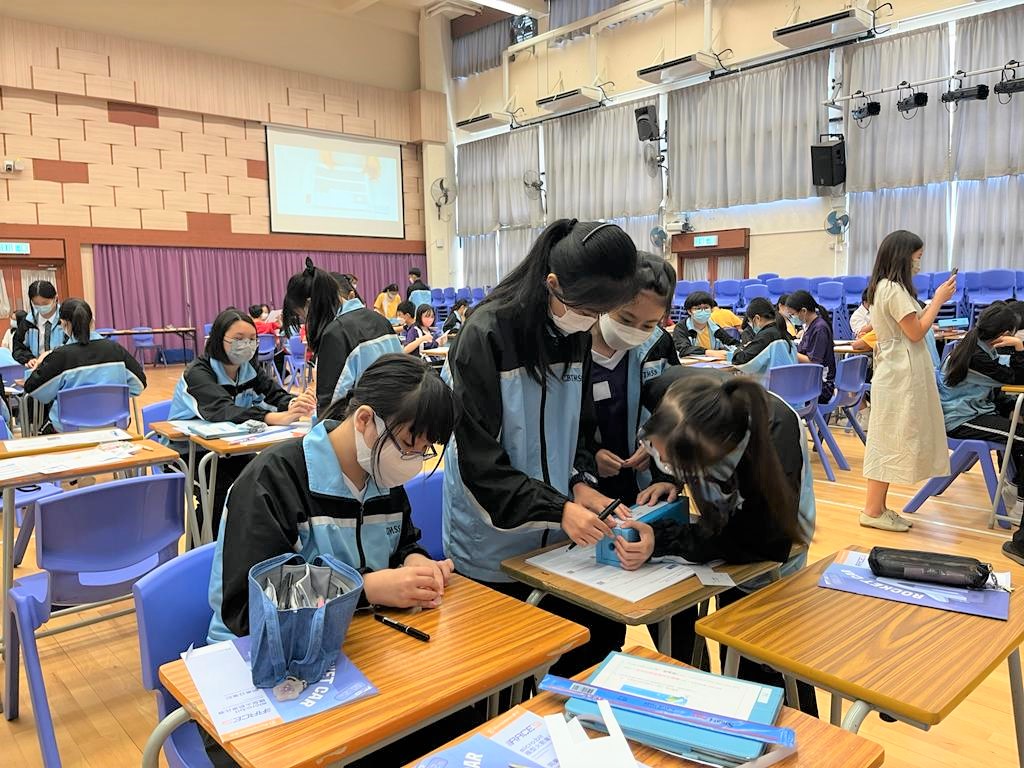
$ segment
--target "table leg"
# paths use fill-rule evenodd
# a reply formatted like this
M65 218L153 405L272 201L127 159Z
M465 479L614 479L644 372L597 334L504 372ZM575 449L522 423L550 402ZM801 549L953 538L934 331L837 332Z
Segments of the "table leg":
M789 675L783 675L787 705L791 708L800 710L800 701L799 692L797 687L795 678Z
M835 726L840 726L842 719L842 708L843 698L837 694L833 693L831 695L831 702L830 723Z
M845 716L842 721L842 728L853 733L857 733L867 715L872 711L872 706L861 700L856 700L852 705Z
M499 693L494 693L489 696L487 700L487 719L490 720L497 716L500 708Z
M176 729L190 721L191 717L183 707L171 713L158 723L147 740L144 749L141 764L143 768L159 768L159 757L163 744Z
M186 501L187 507L190 511L191 529L187 532L190 539L186 541L186 548L190 549L199 546L201 538L201 533L196 513L197 509L194 490L196 479L196 444L189 439L189 449L187 467L186 492Z
M1002 497L1002 490L1005 484L1008 468L1011 462L1011 454L1016 436L1017 427L1020 422L1021 409L1024 404L1024 393L1020 393L1017 397L999 474L988 527L994 528L997 518L998 507ZM1008 521L1012 512L1006 509Z
M198 465L199 496L204 518L200 540L200 545L212 541L212 517L211 512L213 504L213 494L212 490L216 481L217 454L210 452L203 456Z
M732 677L734 678L738 676L739 654L735 648L729 647L727 650L725 665L723 669L723 675L727 677Z
M6 599L13 582L13 556L15 511L14 507L15 499L15 487L5 487L3 491L3 521L2 562L3 573L2 580L3 594L3 604L6 605ZM3 635L3 622L0 622L0 654L6 659L6 646Z
M671 656L672 648L672 617L668 617L657 623L658 631L658 638L657 647L659 652L667 656ZM696 640L693 653L696 655Z
M691 666L697 669L701 669L705 652L707 651L707 640L701 635L695 635L694 644L691 660ZM710 599L697 604L697 621L707 616L709 608ZM671 656L671 648L667 651L661 651L666 655ZM667 624L671 627L670 620Z
M524 680L519 680L512 685L511 698L510 706L512 707L516 706L522 702L524 693Z
M1024 768L1024 680L1022 680L1021 662L1018 648L1014 650L1008 657L1009 672L1018 757L1019 767Z
M545 590L538 589L534 589L528 597L525 603L537 607L546 594Z

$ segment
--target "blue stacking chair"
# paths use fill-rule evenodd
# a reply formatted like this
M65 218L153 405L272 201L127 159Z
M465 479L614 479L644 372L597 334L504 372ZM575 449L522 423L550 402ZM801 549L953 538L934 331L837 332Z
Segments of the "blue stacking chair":
M130 403L129 386L111 384L82 386L58 391L56 398L59 409L59 419L65 432L116 426L125 429L130 423Z
M752 299L759 297L769 299L769 289L765 285L758 283L754 284L743 287L743 306L746 307Z
M474 307L484 300L486 295L483 287L476 287L471 290L472 301L472 305Z
M27 548L34 526L35 503L41 499L61 493L61 486L57 483L44 482L15 489L15 502L16 522L19 527L19 531L15 541L13 563L15 567L20 566ZM12 440L12 435L6 422L0 419L0 440Z
M142 434L145 436L149 435L151 431L150 427L152 423L167 420L169 416L172 400L166 400L151 404L142 408Z
M866 276L854 275L842 276L839 280L843 283L846 303L848 307L857 307L861 302L861 297L868 284L868 279Z
M832 317L832 324L834 339L845 339L852 338L852 330L850 325L843 284L839 281L830 280L817 284L817 300L819 304L829 311Z
M182 474L171 473L103 483L95 486L48 497L37 502L36 537L37 562L44 571L18 579L5 597L4 634L7 643L5 671L5 718L12 721L19 715L20 662L22 654L44 766L49 768L61 765L34 632L49 620L54 606L82 606L127 596L137 579L177 555L179 541L184 532L183 502L185 478Z
M789 292L786 288L786 280L782 278L770 278L765 283L768 293L768 297L773 305L777 305L782 295L786 294Z
M683 307L686 296L689 295L691 283L688 281L681 280L676 283L670 316L673 322L679 323L684 315L684 311Z
M788 278L785 278L785 293L792 293L798 290L805 290L810 292L811 288L810 280L805 277L792 277Z
M273 334L259 334L257 338L258 342L257 361L264 369L270 371L273 378L283 387L283 383L280 375L274 362L275 355L277 350L276 343L276 336Z
M692 281L690 285L690 293L698 291L704 291L710 293L711 291L711 286L709 281L705 280L699 280L697 281Z
M455 288L449 287L443 289L444 302L448 311L450 312L452 307L457 299Z
M776 273L766 272L757 275L757 279L761 282L766 284L769 279L778 278L780 276Z
M471 288L466 287L456 289L456 300L463 299L471 303L472 301L472 295Z
M1016 275L1015 270L1005 269L993 269L980 272L980 288L971 295L971 303L976 307L983 307L995 302L1013 298L1015 289Z
M922 272L917 274L912 277L913 284L918 297L922 301L931 296L931 274Z
M835 278L830 276L818 276L809 278L810 291L813 297L817 300L819 295L818 292L818 288L821 283L835 281Z
M298 334L288 337L286 352L286 363L291 373L291 385L303 389L307 386L306 365L306 345Z
M1018 300L1024 301L1024 270L1016 270L1015 275L1015 295Z
M737 280L717 280L714 285L714 297L718 305L725 308L734 308L740 303L741 297L741 283Z
M156 341L151 327L142 327L133 327L131 331L137 331L140 333L133 333L131 337L133 342L133 348L137 357L141 352L140 363L144 366L146 361L145 359L147 351L152 350L156 352L154 359L154 366L162 360L166 367L166 360L164 356L164 348L163 344Z
M412 522L421 532L420 545L427 550L431 557L438 560L444 559L442 539L442 501L444 473L440 468L431 474L423 473L404 486L412 508Z
M132 587L136 608L143 687L156 693L158 722L181 707L178 701L168 692L159 679L159 666L178 659L187 648L205 646L212 613L208 598L209 586L216 543L210 543L187 552L165 563L139 579ZM171 732L163 744L163 754L170 768L212 768L196 724L190 720Z
M961 440L947 437L947 446L952 452L950 459L950 475L930 479L906 505L902 511L913 514L929 497L941 495L960 475L970 470L976 462L980 465L986 485L990 505L994 502L998 481L998 476L991 455L993 451L1004 451L1005 441L994 442L969 439ZM1008 515L1002 500L1000 498L997 514L1001 516ZM1008 523L1001 523L1002 527L1007 527Z
M868 361L867 356L858 354L848 356L838 361L835 382L835 391L829 403L819 405L819 409L826 422L831 414L838 409L847 419L849 424L862 442L866 444L866 436L856 417L855 410L859 405L868 389L867 379Z
M443 289L439 288L431 288L431 303L435 311L435 314L438 324L443 323L449 313L448 307L445 302Z

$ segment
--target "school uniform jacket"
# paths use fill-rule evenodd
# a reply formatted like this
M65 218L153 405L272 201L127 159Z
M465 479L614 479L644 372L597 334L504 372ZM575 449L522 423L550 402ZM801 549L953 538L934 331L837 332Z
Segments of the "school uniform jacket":
M677 353L680 358L691 355L703 355L706 351L704 347L700 346L697 341L697 331L692 327L690 319L677 323L673 331L673 339ZM737 340L719 326L712 320L708 320L708 331L711 342L711 349L715 350L728 348L737 344Z
M112 384L128 386L130 396L135 397L141 394L147 384L145 373L141 365L126 349L116 342L97 337L84 344L74 340L50 352L38 365L25 382L24 390L41 403L53 403L49 411L49 421L58 432L63 430L57 397L59 391L92 385Z
M363 372L383 354L403 352L402 346L390 322L378 313L366 308L358 299L349 299L344 302L337 315L326 327L321 336L317 358L317 396L318 412L322 413L334 401L348 395Z
M48 320L31 311L27 314L24 322L20 324L13 336L12 343L12 351L15 358L22 365L39 356L46 349L43 340L43 333L47 322L51 322L50 339L50 351L54 350L66 344L67 338L59 322L60 305L57 304L54 314Z
M997 412L996 398L1001 386L1009 384L1024 384L1024 352L1012 352L1004 365L994 349L979 341L970 359L968 373L964 380L955 386L947 384L945 378L949 358L943 363L942 372L937 380L946 433L981 415L993 414Z
M461 399L465 410L446 452L443 510L443 540L445 551L461 573L478 580L494 582L510 581L500 570L501 560L565 538L560 527L563 507L570 494L569 482L575 471L596 475L593 438L592 394L589 387L591 359L589 331L563 336L551 325L545 338L552 364L543 385L531 378L522 366L521 351L526 344L517 331L520 309L483 303L463 325L456 344L449 352L447 378Z
M774 323L765 326L753 333L749 341L741 341L740 345L729 350L726 359L736 365L749 363L765 350L772 342L781 340L792 341L788 334L782 332Z
M364 573L401 566L410 553L428 554L419 546L420 531L412 524L410 504L404 488L379 488L369 476L360 501L346 483L328 434L340 425L338 421L322 421L300 440L289 440L264 450L253 459L229 490L216 547L208 597L214 612L207 640L214 642L248 634L248 573L252 566L278 555L295 552L309 561L321 554L329 554Z

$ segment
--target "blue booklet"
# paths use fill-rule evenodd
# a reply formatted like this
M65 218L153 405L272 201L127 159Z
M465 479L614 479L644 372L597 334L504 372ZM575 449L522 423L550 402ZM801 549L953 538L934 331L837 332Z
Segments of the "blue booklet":
M481 734L476 734L468 739L422 760L418 763L417 768L507 768L511 765L520 766L524 768L542 768L537 764Z
M999 589L969 589L936 584L877 577L871 572L868 562L869 553L845 551L838 554L834 562L827 567L820 579L818 586L845 592L920 606L996 619L1008 620L1010 592Z

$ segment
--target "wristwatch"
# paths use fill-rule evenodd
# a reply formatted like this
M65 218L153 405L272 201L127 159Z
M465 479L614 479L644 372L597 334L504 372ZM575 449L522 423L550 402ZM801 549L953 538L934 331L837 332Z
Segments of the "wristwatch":
M574 472L570 479L569 486L570 492L576 484L583 483L592 488L596 488L598 484L597 478L588 472Z

